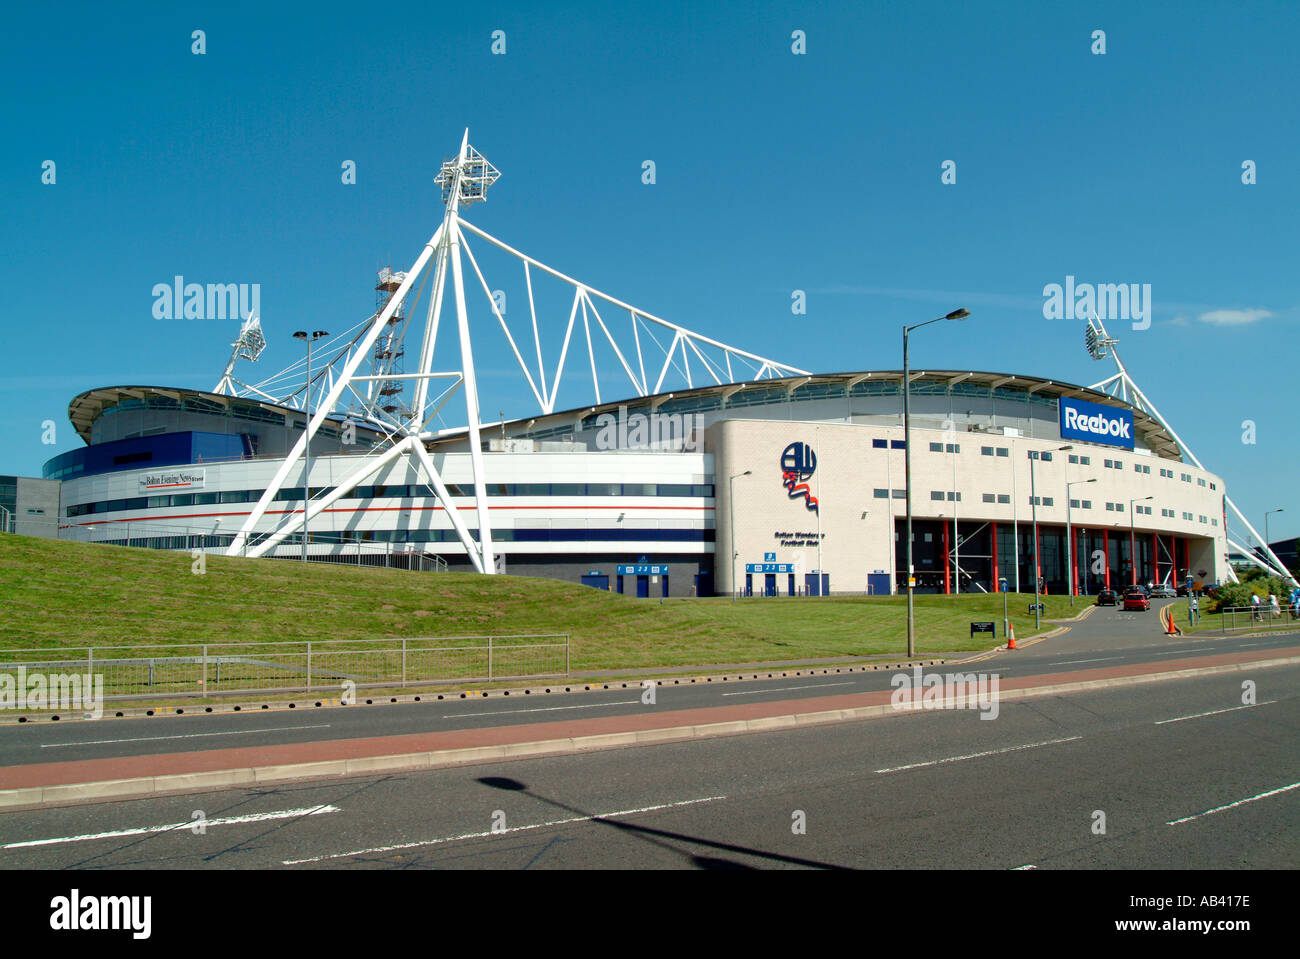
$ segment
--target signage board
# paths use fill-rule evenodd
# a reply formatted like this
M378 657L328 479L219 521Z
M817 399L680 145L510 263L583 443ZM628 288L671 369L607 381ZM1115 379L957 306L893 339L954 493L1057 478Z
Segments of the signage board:
M746 564L746 573L794 573L794 565L789 563L776 563L766 562L764 563L752 563Z
M201 469L179 468L142 473L138 478L139 491L176 491L196 489L203 489L205 485L205 471Z
M1061 397L1058 402L1061 437L1118 447L1130 450L1134 448L1134 419L1132 410L1113 407L1073 398Z
M669 564L617 564L616 569L616 575L667 575L669 571Z

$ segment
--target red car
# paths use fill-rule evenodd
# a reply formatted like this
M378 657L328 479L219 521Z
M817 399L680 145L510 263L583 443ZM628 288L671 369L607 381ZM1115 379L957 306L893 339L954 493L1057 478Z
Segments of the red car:
M1138 589L1131 589L1125 593L1122 607L1124 611L1136 610L1139 611L1149 611L1151 607L1150 600L1144 592Z

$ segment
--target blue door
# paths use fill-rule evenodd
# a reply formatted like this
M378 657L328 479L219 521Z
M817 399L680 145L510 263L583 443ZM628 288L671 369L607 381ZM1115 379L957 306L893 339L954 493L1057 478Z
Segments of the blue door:
M767 573L765 576L765 584L764 595L771 597L776 595L776 573Z
M648 598L649 594L649 577L646 575L637 575L637 598Z
M669 596L669 576L665 574L661 576L662 584L662 589L661 596L665 598Z
M598 575L588 574L581 577L582 585L588 586L603 590L608 590L609 584L607 575L602 574Z

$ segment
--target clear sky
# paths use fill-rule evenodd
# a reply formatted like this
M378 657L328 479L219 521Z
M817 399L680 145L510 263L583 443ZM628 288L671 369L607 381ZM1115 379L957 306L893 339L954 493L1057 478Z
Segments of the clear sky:
M1089 385L1113 371L1084 354L1081 322L1044 318L1044 286L1075 282L1150 284L1150 328L1107 322L1141 386L1258 527L1270 508L1273 539L1300 533L1296 421L1300 344L1300 127L1297 122L1300 11L1294 3L665 3L646 4L275 3L9 5L3 15L0 180L2 319L0 473L37 474L48 457L80 445L65 412L78 391L119 383L213 388L238 325L228 320L155 320L153 286L181 275L193 283L260 283L265 376L301 355L291 332L308 325L341 333L374 310L374 269L409 266L440 220L436 168L459 147L462 130L504 176L466 218L560 270L692 330L814 372L900 367L900 328L964 305L973 317L915 334L914 367L1005 370ZM478 311L474 339L485 419L533 412L490 315ZM559 408L584 402L581 363L573 364ZM545 329L563 331L568 302L558 300ZM791 313L793 290L806 291L807 314ZM341 183L343 161L356 161L356 185ZM56 443L42 444L42 421L57 422ZM193 30L205 31L206 52L193 54ZM505 31L505 54L492 53L494 30ZM54 161L55 184L41 183L44 161ZM794 30L805 32L806 53L792 51ZM655 183L641 182L645 160L655 162ZM1254 421L1256 443L1243 443L1244 420ZM940 182L951 159L957 182Z

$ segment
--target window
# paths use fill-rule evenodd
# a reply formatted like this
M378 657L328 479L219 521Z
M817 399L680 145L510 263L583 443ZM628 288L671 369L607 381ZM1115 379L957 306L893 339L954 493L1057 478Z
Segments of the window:
M1208 484L1204 478L1198 478L1197 482L1199 486L1204 487Z
M995 450L998 457L1009 457L1009 448L1005 447L999 447Z
M961 453L960 444L948 443L945 450L948 453Z
M889 498L889 490L877 488L873 490L873 496L878 499L883 498Z
M983 493L982 496L982 503L995 503L995 494L989 493Z
M941 443L931 442L929 445L929 450L932 452L943 452L943 444Z
M1217 485L1213 482L1211 482L1208 487L1212 490L1217 490Z
M1077 509L1081 508L1081 501L1076 499L1070 499L1070 507L1073 509Z
M943 491L931 491L930 497L932 501L943 501L945 498Z
M1115 511L1115 503L1107 501L1106 506L1106 511Z
M1112 468L1113 463L1114 461L1110 459L1104 459L1104 468Z
M1169 469L1161 468L1159 471L1159 475L1164 478L1173 478L1173 471Z
M878 449L886 449L888 446L888 441L884 439L872 439L872 447Z
M1135 472L1141 473L1150 474L1150 467L1147 465L1135 463L1134 465L1135 469Z
M1003 504L1010 505L1010 494L998 494L997 498L998 504Z
M1190 522L1193 518L1193 514L1189 512L1184 511L1182 514L1182 519Z
M893 499L906 499L906 489L893 489Z
M1181 481L1189 483L1192 481L1192 475L1184 473L1180 475Z
M1068 463L1072 465L1077 465L1079 461L1079 457L1073 453L1068 456Z
M890 440L890 448L897 450L906 450L906 440Z
M1082 500L1082 508L1089 511L1092 507L1091 500Z
M947 494L947 501L961 501L961 493L949 491Z
M994 448L990 446L981 446L981 455L988 456L994 456Z
M1036 497L1030 496L1030 505L1052 506L1054 501L1052 497Z
M1079 461L1081 465L1090 465L1090 456L1085 455L1079 457Z

